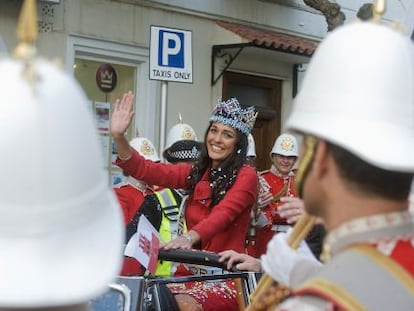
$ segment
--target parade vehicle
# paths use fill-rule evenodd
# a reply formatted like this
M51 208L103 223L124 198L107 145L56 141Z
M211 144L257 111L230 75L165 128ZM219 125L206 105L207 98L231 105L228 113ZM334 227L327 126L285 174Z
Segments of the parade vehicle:
M239 305L246 306L250 304L250 297L257 285L260 274L253 272L246 272L235 269L229 270L226 269L226 263L218 261L219 257L217 254L205 251L176 249L178 250L160 250L158 259L194 265L217 268L222 270L222 274L199 275L180 277L172 277L168 278L164 277L144 276L120 276L112 283L108 285L108 291L99 297L91 301L92 309L94 311L167 311L171 310L169 301L173 295L167 295L165 289L166 284L178 283L182 283L194 281L211 282L218 282L231 279L238 282L238 299Z

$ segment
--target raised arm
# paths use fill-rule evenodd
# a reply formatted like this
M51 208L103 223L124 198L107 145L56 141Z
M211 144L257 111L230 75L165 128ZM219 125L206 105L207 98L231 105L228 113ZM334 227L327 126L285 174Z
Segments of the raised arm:
M129 91L129 92L123 94L122 100L118 99L115 101L114 108L112 112L110 126L110 133L113 138L116 145L118 156L121 160L125 160L129 159L132 155L132 151L128 141L124 135L131 122L134 115L133 104L134 97L133 93Z

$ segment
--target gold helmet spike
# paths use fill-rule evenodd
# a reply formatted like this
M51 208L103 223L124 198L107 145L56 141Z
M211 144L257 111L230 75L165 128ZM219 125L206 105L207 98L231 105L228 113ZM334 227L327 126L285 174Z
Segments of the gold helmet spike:
M181 125L183 123L182 118L182 116L180 112L178 115L178 120Z
M377 0L374 2L373 9L373 14L372 21L376 22L380 22L381 18L385 12L386 8L386 1L384 0Z
M33 57L35 53L35 49L34 44L36 42L38 34L37 19L37 13L36 4L35 0L25 0L23 3L21 12L19 18L17 29L17 35L20 42L16 48L14 53L17 58L25 59Z

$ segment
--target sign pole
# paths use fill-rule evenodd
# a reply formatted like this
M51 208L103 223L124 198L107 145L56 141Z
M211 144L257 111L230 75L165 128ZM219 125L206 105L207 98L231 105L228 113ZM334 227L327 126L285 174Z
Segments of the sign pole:
M161 99L160 120L160 151L159 153L162 157L162 152L164 148L165 144L166 123L167 109L168 88L168 82L166 81L161 81Z
M162 151L165 146L167 108L168 94L168 81L187 83L193 83L192 60L192 31L163 27L152 25L150 29L150 43L149 76L149 80L157 80L161 81L161 101L159 134L160 156L162 156Z

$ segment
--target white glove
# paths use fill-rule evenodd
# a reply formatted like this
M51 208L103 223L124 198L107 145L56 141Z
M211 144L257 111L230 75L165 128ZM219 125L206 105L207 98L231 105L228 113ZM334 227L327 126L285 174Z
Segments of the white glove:
M314 265L320 266L321 264L314 256L305 241L302 241L298 249L294 250L288 245L287 241L288 233L276 233L267 245L267 250L266 254L261 256L262 266L265 272L271 276L274 280L287 286L291 286L290 281L291 272L300 261L310 261L314 263Z

